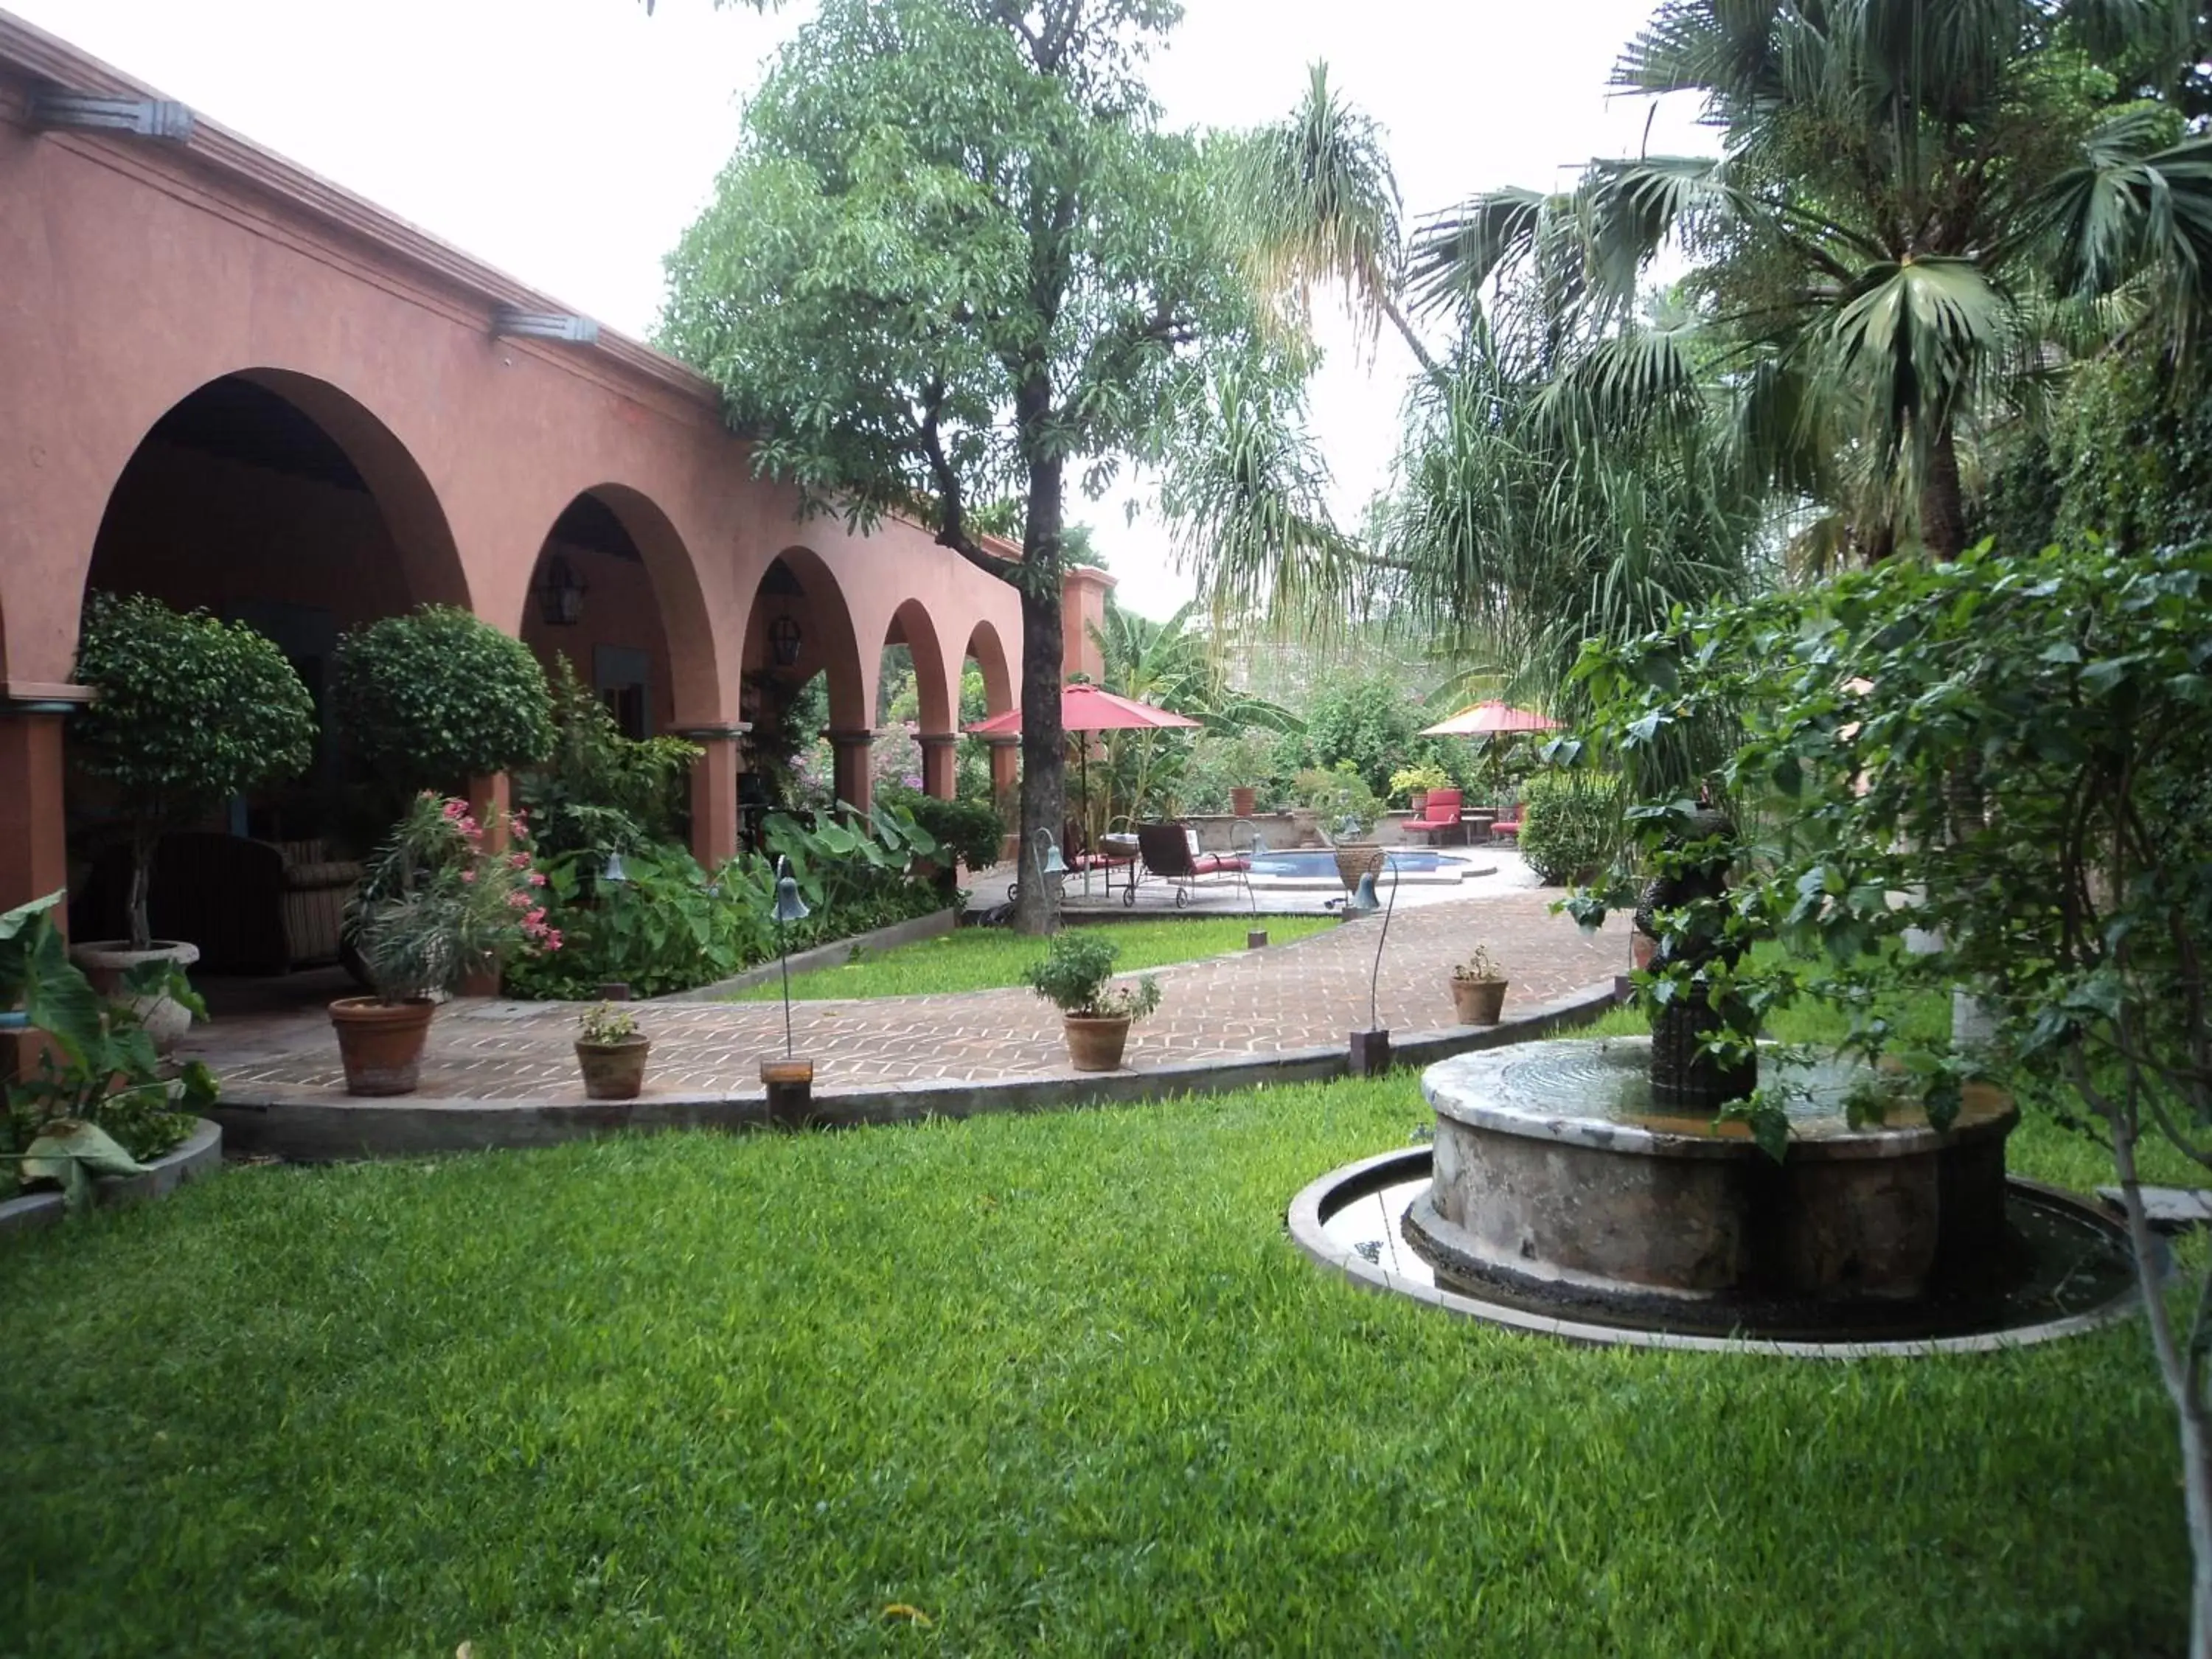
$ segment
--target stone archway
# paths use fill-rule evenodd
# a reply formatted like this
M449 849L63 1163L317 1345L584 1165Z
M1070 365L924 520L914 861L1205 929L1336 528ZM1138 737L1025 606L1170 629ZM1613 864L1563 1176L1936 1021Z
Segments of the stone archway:
M920 600L909 599L895 609L886 631L885 648L902 647L911 662L918 712L912 733L919 751L914 759L920 787L929 794L950 800L955 793L954 745L957 741L957 696L947 683L943 647L933 618Z
M791 781L777 775L790 763L782 750L796 747L802 759L819 738L830 744L830 799L866 812L871 804L870 759L876 674L873 662L864 663L846 596L829 565L810 548L786 548L765 568L750 605L742 658L741 716L749 725L739 801L750 813L765 809L793 787ZM793 730L791 721L801 715L811 730Z
M963 662L973 661L981 673L985 695L984 717L995 716L1016 707L1015 686L1005 648L995 627L988 620L976 623L965 646ZM990 740L988 757L992 798L1010 821L1018 783L1020 749L1018 737Z
M200 609L251 626L276 642L309 689L323 727L318 757L307 775L238 801L200 828L279 850L283 866L269 892L192 894L217 884L162 881L155 890L173 913L156 931L198 942L210 968L224 966L224 952L193 930L246 939L228 913L246 903L270 912L235 956L301 965L335 956L340 890L317 905L296 900L293 873L360 850L382 830L359 805L343 770L329 703L330 672L337 641L350 628L432 601L466 607L471 588L439 499L407 448L374 413L327 381L289 371L257 368L210 380L170 406L143 434L112 484L84 568L83 589L145 593L179 610ZM112 931L112 803L74 783L70 793L79 921L101 933ZM249 854L223 854L243 869Z

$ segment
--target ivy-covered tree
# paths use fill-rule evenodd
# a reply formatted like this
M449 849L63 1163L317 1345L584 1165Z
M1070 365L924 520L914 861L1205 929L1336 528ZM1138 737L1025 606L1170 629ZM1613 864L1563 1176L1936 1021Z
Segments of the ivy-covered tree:
M890 513L920 517L941 544L1019 592L1024 621L1022 845L1061 827L1066 788L1059 696L1070 475L1096 495L1129 462L1170 463L1220 428L1202 415L1224 383L1296 386L1300 343L1263 327L1222 210L1224 167L1198 138L1163 131L1141 76L1144 58L1181 15L1165 0L824 0L781 52L745 115L744 135L709 207L672 254L660 343L716 379L762 471L796 483L808 511L833 511L862 529ZM1021 502L1018 558L986 544L983 512L1009 496ZM1057 924L1049 884L1023 882L1018 927L1040 933Z
M316 727L313 698L276 645L242 623L226 623L204 612L179 613L150 596L92 592L86 601L76 672L78 681L96 691L95 701L72 717L71 757L86 773L115 786L130 824L133 860L128 903L130 947L136 951L153 948L147 900L154 854L162 832L213 813L234 794L303 770L312 758Z

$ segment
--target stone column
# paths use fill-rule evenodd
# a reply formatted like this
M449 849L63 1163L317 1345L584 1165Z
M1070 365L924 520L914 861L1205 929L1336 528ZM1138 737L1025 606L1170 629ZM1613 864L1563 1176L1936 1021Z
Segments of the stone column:
M68 886L64 804L64 722L69 712L91 700L90 690L72 684L0 682L0 909L12 908ZM0 1034L0 1082L34 1068L45 1042L35 1034ZM67 931L66 899L51 913L55 926Z
M483 846L489 851L503 850L507 844L506 816L510 810L511 789L509 776L503 773L470 778L466 796L469 811L483 829ZM501 975L496 969L467 976L459 987L459 994L477 997L496 997L501 992Z
M699 745L703 752L691 768L691 854L703 869L711 872L735 855L738 848L737 775L737 738L750 728L749 723L739 722L677 728L672 734Z
M957 792L956 753L957 733L921 733L917 739L921 750L924 793L937 799L949 800L954 799Z
M833 746L836 797L839 804L848 806L858 815L866 816L872 809L872 782L870 767L874 732L870 728L844 730L830 729L823 733Z

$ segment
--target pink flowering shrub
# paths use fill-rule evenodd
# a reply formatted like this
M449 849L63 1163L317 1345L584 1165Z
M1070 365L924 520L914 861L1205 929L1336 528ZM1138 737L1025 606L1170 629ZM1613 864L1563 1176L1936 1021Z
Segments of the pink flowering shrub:
M487 827L471 815L465 802L427 792L418 795L374 856L347 916L347 931L380 999L392 1003L453 991L473 974L489 971L515 955L558 951L562 940L537 892L545 879L535 867L525 817L516 812Z

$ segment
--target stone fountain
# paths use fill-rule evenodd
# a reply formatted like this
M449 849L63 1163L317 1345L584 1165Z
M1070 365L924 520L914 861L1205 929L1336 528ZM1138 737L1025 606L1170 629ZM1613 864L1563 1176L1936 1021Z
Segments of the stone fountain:
M1779 1162L1723 1111L1759 1084L1759 1066L1717 1065L1700 1041L1719 1016L1694 994L1662 1012L1649 1038L1547 1041L1463 1054L1429 1067L1422 1084L1436 1119L1431 1151L1370 1159L1310 1188L1291 1210L1292 1231L1316 1257L1364 1276L1528 1328L1758 1336L1787 1343L1939 1337L1962 1332L2057 1328L2094 1304L2106 1317L2125 1296L2126 1264L2112 1226L2077 1200L2006 1178L2004 1146L2018 1113L1998 1091L1970 1086L1958 1117L1939 1131L1917 1107L1884 1101L1886 1079L1866 1066L1834 1060L1794 1066L1765 1056L1765 1080L1786 1096L1792 1134ZM1637 915L1638 930L1656 939L1656 914L1724 890L1723 860L1652 885ZM1723 847L1727 824L1711 814L1687 826L1686 841ZM1692 976L1722 957L1715 946L1686 946Z

